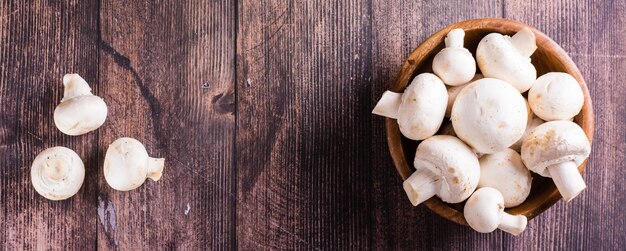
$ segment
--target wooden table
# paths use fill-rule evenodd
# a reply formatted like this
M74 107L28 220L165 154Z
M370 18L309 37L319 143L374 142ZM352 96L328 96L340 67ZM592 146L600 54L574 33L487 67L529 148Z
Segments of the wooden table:
M340 250L491 249L542 249L576 250L623 249L626 244L626 156L626 1L433 1L260 1L256 0L174 1L145 2L141 1L93 0L85 1L0 1L0 242L6 249L113 250L300 249ZM596 129L592 155L584 175L588 189L568 205L562 201L532 221L522 235L516 238L499 231L483 235L438 217L422 206L412 207L406 199L386 146L382 118L369 114L376 101L393 80L405 56L432 33L454 22L481 17L503 17L524 22L541 29L569 52L587 80L594 103ZM129 192L114 191L106 184L101 170L107 144L124 135L142 140L151 155L167 158L164 178ZM61 76L73 72L81 74L110 107L106 124L97 131L80 137L66 136L55 128L51 114L63 95ZM35 192L30 182L30 163L40 151L56 145L71 147L83 158L88 172L79 194L61 202L48 201Z

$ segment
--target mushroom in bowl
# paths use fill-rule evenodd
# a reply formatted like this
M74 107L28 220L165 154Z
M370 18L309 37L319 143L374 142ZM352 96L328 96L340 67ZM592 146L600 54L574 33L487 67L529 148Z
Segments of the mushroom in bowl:
M541 32L524 24L515 21L493 18L487 18L460 22L445 28L431 36L413 51L402 65L399 75L389 89L393 92L401 93L416 75L427 72L432 72L431 62L436 54L445 47L444 42L446 35L453 29L461 28L465 31L464 45L471 53L475 53L479 43L487 34L498 33L508 36L514 36L518 32L525 28L531 31L536 43L537 47L530 57L530 62L535 68L537 77L549 72L564 72L570 75L575 79L583 93L584 101L579 114L574 117L573 122L580 126L591 144L593 133L593 112L589 92L580 72L572 60L567 56L566 52L547 36ZM552 180L538 176L533 179L533 188L525 201L519 205L505 210L508 214L525 215L529 221L562 198ZM385 123L388 144L395 167L404 181L413 173L413 168L408 164L413 162L413 154L420 143L402 136L396 120L388 118ZM443 217L459 224L468 225L463 214L464 203L446 203L436 196L423 202L424 205ZM511 144L521 139L529 124L527 115L524 121L522 133ZM493 150L511 147L508 142ZM585 166L585 160L578 165L579 172ZM455 126L454 131L459 135L459 131ZM525 34L526 38L531 38L530 34ZM515 88L518 93L523 89ZM527 104L523 104L524 110Z

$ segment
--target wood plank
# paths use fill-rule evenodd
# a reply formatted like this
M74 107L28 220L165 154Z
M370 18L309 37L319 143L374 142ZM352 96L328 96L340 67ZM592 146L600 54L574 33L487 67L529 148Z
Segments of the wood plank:
M507 237L504 242L506 249L545 249L549 247L559 250L619 250L626 244L626 221L623 206L626 202L626 187L622 185L626 180L626 174L623 169L626 158L624 152L626 145L626 125L626 107L623 98L626 94L626 86L622 83L626 76L626 31L626 1L506 1L505 16L534 26L548 35L565 49L577 64L588 84L593 101L595 116L595 134L591 156L583 175L588 189L570 203L560 202L529 223L529 229L519 238Z
M624 103L621 99L626 89L623 85L606 85L623 79L625 42L620 37L610 35L623 33L625 18L617 13L624 13L624 1L605 5L588 2L574 3L566 1L552 2L533 1L528 3L508 1L502 6L505 17L522 21L537 27L545 32L566 49L578 64L588 81L594 100L597 122L596 139L589 167L585 174L588 186L588 192L568 205L562 202L530 222L528 230L518 238L498 232L486 235L477 234L466 228L454 225L429 212L417 213L417 221L411 221L411 217L407 215L408 205L394 213L389 213L390 201L400 201L404 195L399 184L390 192L399 194L398 200L388 194L377 195L382 202L373 201L372 205L384 205L379 210L387 213L377 213L377 217L391 215L379 221L387 223L382 230L373 232L382 234L383 238L373 237L373 241L379 240L379 249L433 247L444 249L491 249L501 247L508 249L529 249L538 250L554 247L558 249L591 249L599 247L606 249L619 249L625 241L623 214L619 209L623 202L625 189L614 185L624 181L624 174L619 172L624 161L622 149L625 143L623 133ZM430 10L420 6L412 8L398 4L387 5L386 1L379 6L374 5L373 36L373 61L392 60L403 49L404 55L428 35L436 30L429 31L413 45L407 46L405 41L417 36L411 35L392 41L391 45L385 43L392 34L406 34L405 21L415 17L414 13L424 12L427 20L419 20L418 23L438 23L441 18L436 12L443 9L437 6ZM388 69L380 73L373 71L373 102L379 97L375 95L385 90L384 82L393 81L394 75ZM382 131L374 129L374 137L381 140L372 146L383 146L374 153L386 150L384 135L376 137L376 132ZM426 229L391 221L392 216L415 224L426 225ZM394 180L376 182L385 189ZM406 10L408 17L394 12L395 7L400 11ZM390 168L389 174L392 179L398 179L394 171ZM391 163L387 156L375 159ZM463 15L476 12L462 10ZM398 21L391 19L387 15L398 17ZM496 12L489 15L497 17L497 8L493 8ZM398 66L402 58L395 58ZM455 12L443 8L445 13ZM381 118L379 126L384 126ZM594 168L602 171L592 172ZM607 203L598 203L599 199ZM376 81L382 76L383 81ZM378 29L377 24L384 26ZM376 89L378 82L382 84Z
M243 250L285 249L290 250L314 249L361 250L370 246L369 200L371 189L370 147L371 141L370 88L371 50L370 7L368 1L271 1L241 0L238 7L237 94L237 235L238 247Z
M413 207L408 201L402 187L402 181L395 169L388 150L384 127L384 118L372 116L372 134L371 161L372 165L373 193L372 207L374 221L372 235L373 248L379 250L419 250L424 249L447 250L466 250L470 249L491 250L499 248L502 244L502 234L498 232L488 235L479 234L470 229L445 220L423 206ZM499 17L503 6L500 1L479 1L471 4L464 1L441 1L425 2L391 1L373 0L372 28L373 32L372 60L377 63L372 65L372 92L371 101L372 107L395 79L402 63L410 52L432 34L449 25L461 21L483 17Z
M428 2L396 1L247 1L164 1L153 3L106 0L73 2L39 1L32 3L0 0L0 156L0 242L6 249L103 250L164 249L364 249L393 250L438 249L615 250L626 245L626 216L621 210L626 202L625 180L626 116L626 85L620 84L626 77L626 1L476 1ZM454 22L481 17L503 16L536 26L564 47L578 64L590 87L596 114L596 132L591 160L584 175L589 189L569 204L561 202L530 222L528 230L516 238L503 233L479 234L438 217L422 206L413 208L407 201L387 150L383 119L370 114L373 105L394 78L404 57L429 35ZM79 137L64 136L53 126L52 113L62 96L61 76L69 72L79 72L109 104L110 116L101 130ZM105 183L101 168L107 145L122 135L142 140L151 155L167 158L164 178L129 192L114 191ZM30 182L30 165L36 154L57 144L73 148L84 160L88 171L82 190L71 199L59 202L48 201L35 192Z
M235 188L233 163L234 137L234 61L235 1L163 1L156 3L149 2L106 0L101 3L100 75L103 96L109 104L109 120L101 131L99 145L101 164L108 144L122 136L134 137L143 142L151 155L166 158L163 178L159 182L147 181L141 187L129 192L115 191L107 185L101 173L98 178L99 185L98 204L98 246L103 249L140 250L178 249L191 250L233 249L234 245Z
M65 136L54 125L53 112L63 95L62 78L64 74L74 72L83 76L91 85L96 94L101 90L97 80L97 43L94 39L97 35L97 1L66 2L54 1L0 1L0 105L0 165L2 169L0 183L0 242L7 250L84 250L93 249L96 239L96 211L94 206L96 195L96 175L98 164L96 143L98 136L97 132L78 137ZM72 198L62 201L50 201L39 195L32 186L30 176L30 167L35 156L45 149L54 146L65 146L75 150L85 163L86 176L81 190Z

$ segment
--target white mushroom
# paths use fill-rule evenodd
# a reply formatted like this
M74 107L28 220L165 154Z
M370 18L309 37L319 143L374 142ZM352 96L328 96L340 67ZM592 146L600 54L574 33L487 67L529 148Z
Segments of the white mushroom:
M512 215L504 212L504 200L501 193L497 189L487 187L477 189L474 193L467 201L464 208L464 216L471 228L481 233L488 233L498 229L517 236L525 230L527 223L527 218L522 215Z
M149 157L143 144L135 139L123 137L116 140L110 145L106 153L104 164L104 175L107 182L112 188L122 191L128 191L136 188L142 185L147 178L157 181L161 178L164 167L164 158L153 158Z
M442 49L439 53L435 55L432 65L433 71L445 84L452 86L462 85L470 81L476 72L476 63L471 53L467 49L463 47L465 33L462 29L458 28L450 31L445 38L445 42L446 48Z
M77 74L66 74L63 78L63 84L65 87L64 96L60 103L56 108L54 112L54 122L58 129L65 134L74 136L84 134L97 129L105 122L108 111L106 104L101 98L92 94L91 89L85 80Z
M536 115L546 121L561 120L567 120L577 115L581 110L584 102L584 98L582 90L576 79L567 73L557 72L550 72L538 78L534 83L528 94L528 98L531 108Z
M546 122L537 117L533 117L530 121L529 119L527 126L523 135L517 142L513 144L510 148L518 152L521 152L521 147L524 140L530 133L533 129L542 124Z
M523 97L517 90L507 83L501 80L490 78L484 78L471 83L462 90L458 95L456 100L453 105L451 116L452 123L457 136L479 152L484 153L494 153L506 149L522 137L527 124L527 109Z
M490 187L496 189L502 194L504 201L504 207L508 208L517 206L524 202L530 193L532 178L530 171L524 165L519 154L515 151L511 149L507 149L493 154L488 154L483 156L479 159L481 171L480 181L477 187Z
M530 107L530 105L527 99L525 97L524 99L527 111L527 121L530 122L534 116L535 116Z
M418 146L414 161L414 166L416 170L403 184L404 189L411 203L415 206L436 195L440 197L444 202L453 203L458 203L463 201L468 198L477 186L480 175L480 169L478 159L468 146L456 137L444 135L436 135L421 142Z
M461 90L470 83L483 78L483 74L476 74L470 81L464 84L456 86L453 86L447 87L448 96L448 100L447 105L445 117L450 117L453 104Z
M540 175L546 177L551 177L560 193L566 201L570 201L586 188L586 186L577 167L589 156L591 149L590 143L582 128L573 122L567 121L550 121L542 124L535 128L527 137L524 141L522 147L522 159L527 168Z
M536 68L532 65L530 57L537 47L535 41L535 37L532 31L527 28L523 28L512 37L502 35L498 33L491 33L484 37L479 43L476 53L476 60L481 71L484 76L490 78L497 78L503 80L512 85L520 92L525 92L531 87L536 78Z
M85 174L85 170L84 165L80 157L72 150L65 147L57 146L45 150L36 156L32 164L31 171L31 177L32 183L36 191L45 198L52 200L63 200L71 197L78 192L83 182Z
M435 134L438 130L443 120L445 112L447 99L447 92L445 86L438 77L433 74L427 73L423 73L415 77L411 84L407 87L402 95L387 91L383 96L374 109L372 113L384 116L397 119L401 133L406 137L413 140L423 140Z

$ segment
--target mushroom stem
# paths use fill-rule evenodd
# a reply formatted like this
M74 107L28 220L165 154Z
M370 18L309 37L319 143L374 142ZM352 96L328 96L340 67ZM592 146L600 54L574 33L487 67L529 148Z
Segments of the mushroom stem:
M88 84L80 75L76 74L66 74L63 78L64 92L64 96L61 102L68 100L72 98L85 95L92 96L91 89Z
M394 119L398 119L398 112L401 101L402 93L398 93L389 91L385 91L383 95L371 113L378 115Z
M547 169L555 184L558 190L564 199L568 202L574 198L583 191L586 187L585 183L582 177L577 168L576 164L572 161L567 161L547 167Z
M535 35L531 30L527 28L523 28L513 36L510 40L512 44L523 57L530 57L534 52L537 48L535 41Z
M504 212L502 213L501 214L501 221L498 227L501 230L509 233L516 236L523 232L525 230L527 223L527 219L525 216L521 215L512 215L505 212Z
M148 172L147 177L153 180L153 181L157 181L161 178L163 169L164 169L164 163L165 159L163 158L149 158L148 161Z
M436 174L429 170L421 169L417 169L408 179L403 182L403 187L409 199L413 206L416 206L427 200L435 195L437 191L437 187L439 180Z
M465 34L463 30L459 28L450 31L447 35L444 41L446 46L446 48L463 48L464 42L464 36Z

